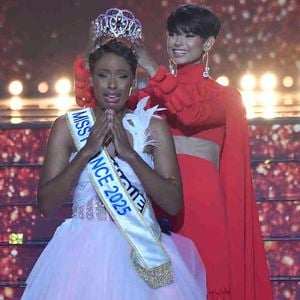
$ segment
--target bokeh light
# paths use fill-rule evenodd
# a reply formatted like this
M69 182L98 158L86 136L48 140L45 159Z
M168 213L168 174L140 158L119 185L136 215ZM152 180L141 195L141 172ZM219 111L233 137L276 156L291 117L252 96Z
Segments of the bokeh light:
M60 115L64 113L70 109L74 101L74 99L73 98L66 95L61 95L57 97L56 97L55 101L55 105L58 110L62 112L58 115Z
M274 107L272 106L268 107L265 107L262 114L263 118L267 119L271 119L275 117L275 114Z
M267 91L268 90L264 91L260 94L260 102L263 106L272 107L276 105L278 101L278 93L275 92L271 90Z
M284 87L289 88L293 86L294 85L294 81L293 77L289 76L285 76L287 77L284 77L282 82Z
M62 78L58 80L55 85L55 89L57 93L62 95L66 95L71 92L71 88L72 88L70 80L66 78Z
M245 107L257 105L256 104L257 97L255 93L251 91L242 91L241 93L244 105L245 105Z
M253 90L256 86L256 77L252 74L246 74L242 76L240 83L241 87L245 90Z
M19 117L14 117L10 118L10 123L13 124L21 124L23 121L23 119Z
M38 85L38 91L42 94L47 93L49 89L49 86L47 82L43 81L44 82L40 82Z
M224 86L228 86L229 84L229 80L227 76L221 76L217 78L216 81L220 84Z
M275 74L270 72L266 72L268 73L263 74L260 80L260 85L263 90L273 90L277 85L277 78Z
M23 107L22 99L19 97L15 97L17 96L13 97L10 100L10 109L13 110L21 110Z
M22 82L18 80L15 80L13 81L9 84L8 89L10 93L11 94L15 96L16 96L20 95L23 91L23 86Z

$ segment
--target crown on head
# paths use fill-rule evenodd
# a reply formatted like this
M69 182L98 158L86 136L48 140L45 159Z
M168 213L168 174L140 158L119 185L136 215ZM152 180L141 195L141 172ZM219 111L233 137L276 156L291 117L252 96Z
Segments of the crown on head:
M95 48L100 47L100 40L102 37L115 38L124 38L130 40L132 43L134 40L142 38L142 27L140 21L136 19L132 12L128 10L123 10L116 8L111 8L104 13L99 15L91 24L91 30L92 38Z

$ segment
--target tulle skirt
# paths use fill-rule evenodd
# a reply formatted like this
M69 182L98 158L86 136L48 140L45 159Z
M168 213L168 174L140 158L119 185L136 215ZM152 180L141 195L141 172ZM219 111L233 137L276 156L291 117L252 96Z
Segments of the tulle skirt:
M176 234L168 235L162 234L162 242L171 259L174 283L157 289L150 288L139 276L134 267L130 257L131 250L127 241L112 221L92 221L73 218L67 220L59 226L51 240L37 261L27 280L27 285L21 300L96 300L100 299L107 300L153 300L157 299L168 300L206 300L206 288L205 271L202 262L192 241Z

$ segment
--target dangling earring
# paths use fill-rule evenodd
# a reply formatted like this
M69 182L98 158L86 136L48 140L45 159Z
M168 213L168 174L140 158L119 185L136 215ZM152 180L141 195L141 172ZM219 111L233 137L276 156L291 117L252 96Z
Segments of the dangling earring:
M129 90L129 97L131 95L136 88L137 86L137 79L134 79L131 86Z
M176 67L174 63L173 63L171 59L169 59L169 70L171 74L175 75L176 73Z
M131 86L129 90L129 91L128 95L131 96L132 95L133 87Z
M203 77L205 78L209 78L209 69L210 69L208 65L208 52L209 51L205 52L203 56L203 60L205 60L205 65L203 73Z

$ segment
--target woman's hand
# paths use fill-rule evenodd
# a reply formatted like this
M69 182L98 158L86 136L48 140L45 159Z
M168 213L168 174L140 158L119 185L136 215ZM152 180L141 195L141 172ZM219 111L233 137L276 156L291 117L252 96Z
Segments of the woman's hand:
M132 49L134 53L135 54L139 65L147 72L150 77L154 76L158 68L158 65L150 55L147 50L144 46L142 42L142 40L135 40L135 42L133 44Z
M126 131L123 126L121 122L117 117L115 112L112 110L108 110L108 115L109 125L112 135L113 139L113 143L115 147L115 149L119 157L120 157L126 161L131 160L129 159L134 159L135 155L135 151L134 150L130 144Z
M109 122L106 114L104 114L98 117L97 116L95 123L90 132L89 137L86 144L85 145L82 149L89 157L92 157L96 155L109 137L109 133L110 129L109 126Z

